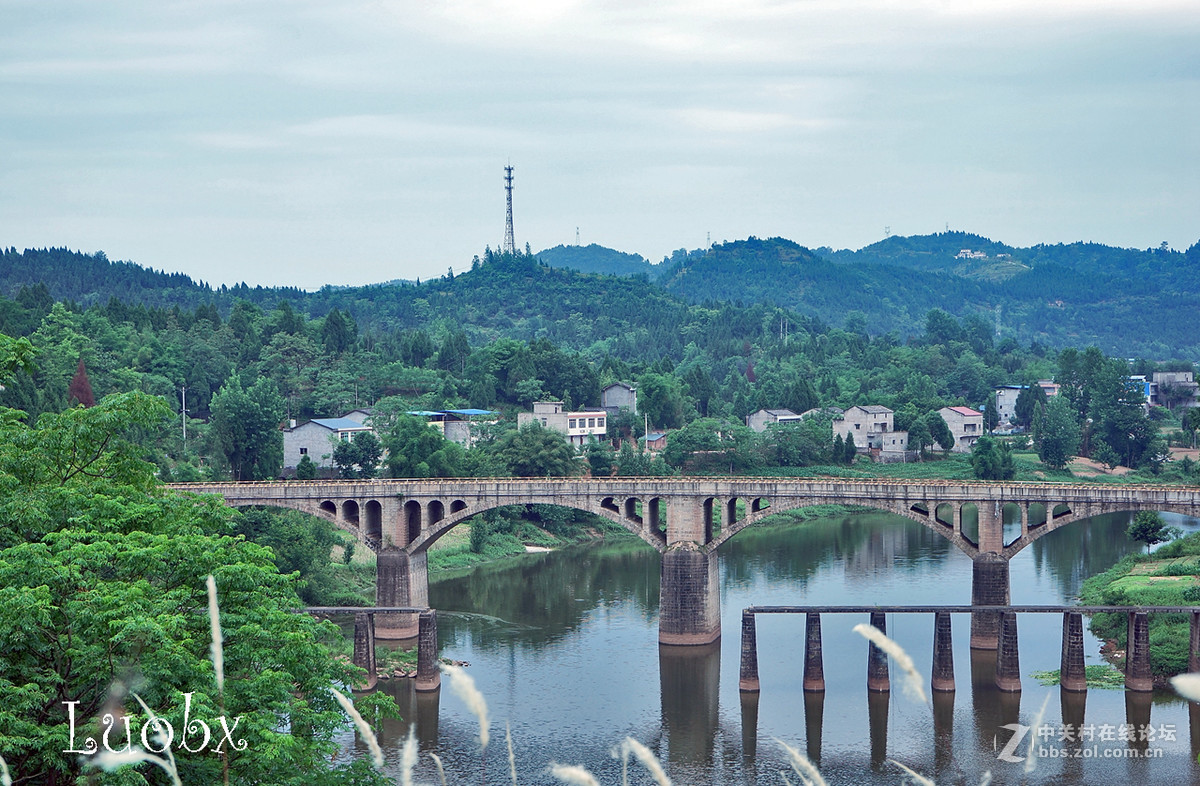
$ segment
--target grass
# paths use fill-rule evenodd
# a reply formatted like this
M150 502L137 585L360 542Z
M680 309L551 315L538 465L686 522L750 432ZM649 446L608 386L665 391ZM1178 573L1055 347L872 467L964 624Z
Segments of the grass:
M1085 665L1085 675L1086 683L1089 688L1112 689L1124 689L1124 674L1109 664ZM1054 686L1059 684L1060 678L1060 669L1048 671L1040 671L1034 672L1030 675L1042 686Z

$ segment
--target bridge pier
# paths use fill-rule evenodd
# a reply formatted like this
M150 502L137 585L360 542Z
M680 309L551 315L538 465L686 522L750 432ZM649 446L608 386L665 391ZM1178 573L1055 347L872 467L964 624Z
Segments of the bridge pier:
M823 672L823 662L820 613L810 612L806 615L806 636L803 679L803 691L807 693L812 692L824 692L826 687Z
M954 692L956 688L954 673L952 631L950 613L939 611L935 615L933 659L931 673L931 690L939 692Z
M662 555L660 598L659 643L667 645L703 645L720 639L720 597L716 555L706 553L694 542L673 543Z
M375 653L374 613L355 613L353 654L352 661L354 665L365 670L367 674L363 681L358 683L353 686L355 690L366 691L376 687L378 680L377 667Z
M436 612L432 609L428 609L419 613L418 657L415 690L419 692L437 691L441 683L438 662L438 649Z
M1009 604L1009 561L998 553L983 552L973 559L972 606L1001 606ZM996 611L981 611L972 613L970 646L974 649L995 649L999 646L1000 624L1000 613Z
M380 551L377 556L376 606L407 607L428 607L428 583L425 551L411 556L403 550ZM419 623L416 613L402 614L378 614L375 626L375 635L382 639L409 639L419 636Z
M1082 614L1078 612L1065 612L1063 616L1063 635L1060 668L1060 684L1062 691L1083 692L1087 691L1084 657L1084 641L1082 619Z

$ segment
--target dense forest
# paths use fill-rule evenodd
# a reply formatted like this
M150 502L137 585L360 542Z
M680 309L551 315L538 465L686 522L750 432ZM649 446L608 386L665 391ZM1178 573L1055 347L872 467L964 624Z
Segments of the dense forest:
M0 333L27 338L37 353L35 372L18 376L0 395L0 403L23 411L31 423L40 415L135 389L162 397L180 414L186 389L187 419L161 438L154 459L164 477L273 477L279 471L273 434L284 421L334 416L368 404L389 412L473 408L497 410L508 425L535 400L555 397L574 407L597 406L602 385L622 380L638 385L640 418L610 419L612 449L650 429L690 429L675 441L696 446L690 455L713 453L703 434L721 432L743 440L744 418L758 408L845 408L866 402L896 409L896 428L913 430L919 448L932 447L940 425L930 415L946 404L985 408L995 386L1059 378L1070 394L1075 428L1089 422L1112 431L1078 447L1132 466L1156 463L1156 427L1134 428L1127 374L1192 368L1188 362L1112 361L1098 350L1055 349L997 328L992 315L976 311L958 319L949 311L955 299L981 283L963 278L959 287L934 285L936 273L908 270L903 296L914 332L873 332L866 308L879 297L866 287L873 263L831 262L788 241L752 239L699 253L679 253L665 271L670 287L715 295L692 303L648 282L645 276L617 277L553 267L528 254L486 254L466 273L417 284L298 292L290 289L209 288L189 280L90 257L69 276L49 275L79 261L79 255L61 250L14 255L39 257L46 279L19 286L10 298L0 295ZM721 270L741 266L748 281L764 281L772 269L791 270L832 287L836 270L850 270L864 289L841 295L838 325L766 301L767 287L743 303L722 296ZM483 450L466 452L421 443L397 416L384 431L387 453L416 449L421 457L403 466L378 467L394 474L492 474L513 471L517 438L499 426ZM805 434L780 430L770 439L719 450L746 454L725 468L758 469L839 461L818 425ZM916 293L945 306L917 313ZM1087 410L1091 399L1110 402L1103 418ZM593 469L608 472L616 456L596 456ZM76 296L57 301L51 287L73 286ZM136 290L141 296L101 298L99 293ZM674 470L688 466L689 456L674 452ZM1138 433L1135 446L1119 435ZM635 471L628 455L621 471Z

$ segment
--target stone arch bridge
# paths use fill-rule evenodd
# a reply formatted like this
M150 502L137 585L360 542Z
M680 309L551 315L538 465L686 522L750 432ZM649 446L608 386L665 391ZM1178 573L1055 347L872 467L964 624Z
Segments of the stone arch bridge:
M230 506L271 506L298 510L328 519L377 552L377 605L395 607L428 605L426 553L430 545L456 525L481 512L506 505L539 504L563 506L597 514L632 532L662 554L660 642L667 644L704 644L720 637L717 550L737 532L774 513L825 503L875 508L915 520L954 544L974 561L972 601L975 605L1005 605L1009 602L1008 560L1036 539L1067 524L1104 513L1148 510L1200 515L1200 487L1153 485L1112 485L941 481L809 479L740 477L602 478L596 479L560 478L420 479L172 484L179 491L220 494ZM993 612L979 612L972 621L972 646L995 648L998 623ZM416 636L416 620L400 616L377 619L377 634L385 639Z

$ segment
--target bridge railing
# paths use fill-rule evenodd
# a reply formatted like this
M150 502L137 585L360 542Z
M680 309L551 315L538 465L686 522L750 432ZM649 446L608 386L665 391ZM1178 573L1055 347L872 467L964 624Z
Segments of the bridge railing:
M1059 681L1062 688L1069 691L1085 691L1083 614L1124 613L1128 620L1128 639L1125 672L1125 688L1132 691L1152 691L1153 683L1149 660L1149 613L1190 614L1189 671L1200 671L1200 606L1077 606L965 605L961 606L753 606L743 609L739 689L744 692L760 691L757 650L756 614L805 614L806 620L803 691L822 693L825 689L821 640L821 614L869 614L871 625L886 634L886 614L935 614L933 657L930 685L934 691L954 691L955 687L952 648L951 614L999 614L1000 626L995 682L998 689L1008 692L1021 691L1016 617L1020 613L1059 613L1063 615L1063 632ZM890 691L887 655L873 643L869 643L867 683L869 691Z

